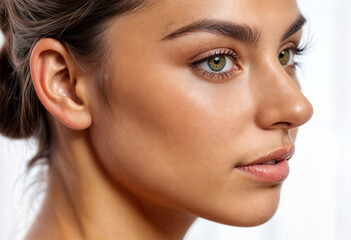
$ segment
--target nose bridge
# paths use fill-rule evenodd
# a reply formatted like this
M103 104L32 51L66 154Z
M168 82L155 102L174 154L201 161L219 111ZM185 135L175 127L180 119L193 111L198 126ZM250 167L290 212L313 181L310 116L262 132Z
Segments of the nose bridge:
M259 81L255 84L256 104L256 124L263 128L295 128L307 122L311 117L313 113L312 105L302 93L297 83L279 63L277 64L271 62L265 65L263 71L259 71L260 73L258 77Z

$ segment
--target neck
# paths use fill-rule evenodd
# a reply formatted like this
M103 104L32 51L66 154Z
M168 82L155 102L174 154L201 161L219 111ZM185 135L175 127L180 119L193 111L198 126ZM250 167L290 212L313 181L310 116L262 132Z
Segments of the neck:
M56 148L57 149L52 155L49 171L49 177L46 198L37 219L26 239L34 239L54 239L156 239L182 239L195 219L193 215L157 205L135 196L124 187L108 178L107 175L99 165L91 145L87 144L89 139L87 136L65 136L65 141L58 141L65 144Z

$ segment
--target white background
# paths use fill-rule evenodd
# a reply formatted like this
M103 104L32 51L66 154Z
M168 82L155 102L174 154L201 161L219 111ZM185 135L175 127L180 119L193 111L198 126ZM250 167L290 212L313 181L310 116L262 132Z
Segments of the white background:
M351 126L351 97L349 93L351 89L351 14L351 1L345 0L299 0L301 10L308 20L306 32L313 40L314 44L309 54L303 57L303 67L299 74L304 93L310 100L314 106L314 115L310 122L301 128L296 144L296 153L290 164L291 170L290 175L283 187L280 206L275 216L267 223L261 226L252 228L241 228L226 226L201 219L197 220L186 236L185 240L229 240L233 239L266 240L351 240ZM0 239L20 239L28 226L37 206L42 192L39 184L28 189L29 184L33 182L33 177L24 175L25 162L35 151L35 145L20 141L13 141L0 137Z

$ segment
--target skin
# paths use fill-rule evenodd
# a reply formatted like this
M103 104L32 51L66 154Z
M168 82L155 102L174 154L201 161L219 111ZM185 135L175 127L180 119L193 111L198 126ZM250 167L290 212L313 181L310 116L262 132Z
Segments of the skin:
M240 173L235 167L252 162L277 148L292 148L297 127L308 121L312 115L312 106L301 92L292 66L283 66L277 57L281 51L300 41L301 30L281 42L288 27L299 18L300 13L295 0L226 0L220 1L200 0L184 1L163 0L150 7L112 19L106 33L106 46L108 50L109 84L105 99L100 102L92 73L81 67L62 44L52 39L42 39L33 50L31 60L31 71L34 85L40 99L50 113L53 130L54 147L48 177L48 188L46 197L39 215L26 239L182 239L197 216L222 223L237 226L254 226L266 222L276 212L282 183L262 183ZM258 44L245 43L218 34L202 31L187 33L171 39L163 39L169 34L200 19L215 19L258 28L261 32ZM212 78L191 66L192 61L198 57L218 49L240 52L240 59L233 64L234 73L225 78Z

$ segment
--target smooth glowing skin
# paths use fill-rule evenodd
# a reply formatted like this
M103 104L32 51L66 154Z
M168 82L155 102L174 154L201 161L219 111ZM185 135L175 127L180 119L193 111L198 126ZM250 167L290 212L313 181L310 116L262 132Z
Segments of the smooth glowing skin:
M301 39L301 30L282 42L282 37L287 30L299 17L300 13L295 0L225 0L221 1L201 0L163 0L150 7L113 19L106 33L109 52L110 80L105 104L98 101L93 75L86 69L81 69L63 45L52 39L41 39L32 53L31 68L34 84L39 97L53 117L52 121L55 127L55 147L49 177L48 193L41 212L27 239L181 239L197 216L227 224L239 226L252 226L264 223L274 214L278 205L281 183L260 183L240 173L235 167L249 163L279 147L292 147L297 128L309 120L312 114L312 107L300 91L293 69L288 66L282 66L278 60L279 53ZM165 40L167 35L189 24L204 19L216 19L258 28L261 32L261 39L258 44L249 44L217 34L203 31L189 33ZM238 69L225 80L211 79L194 70L190 65L194 57L216 49L229 49L239 52Z

